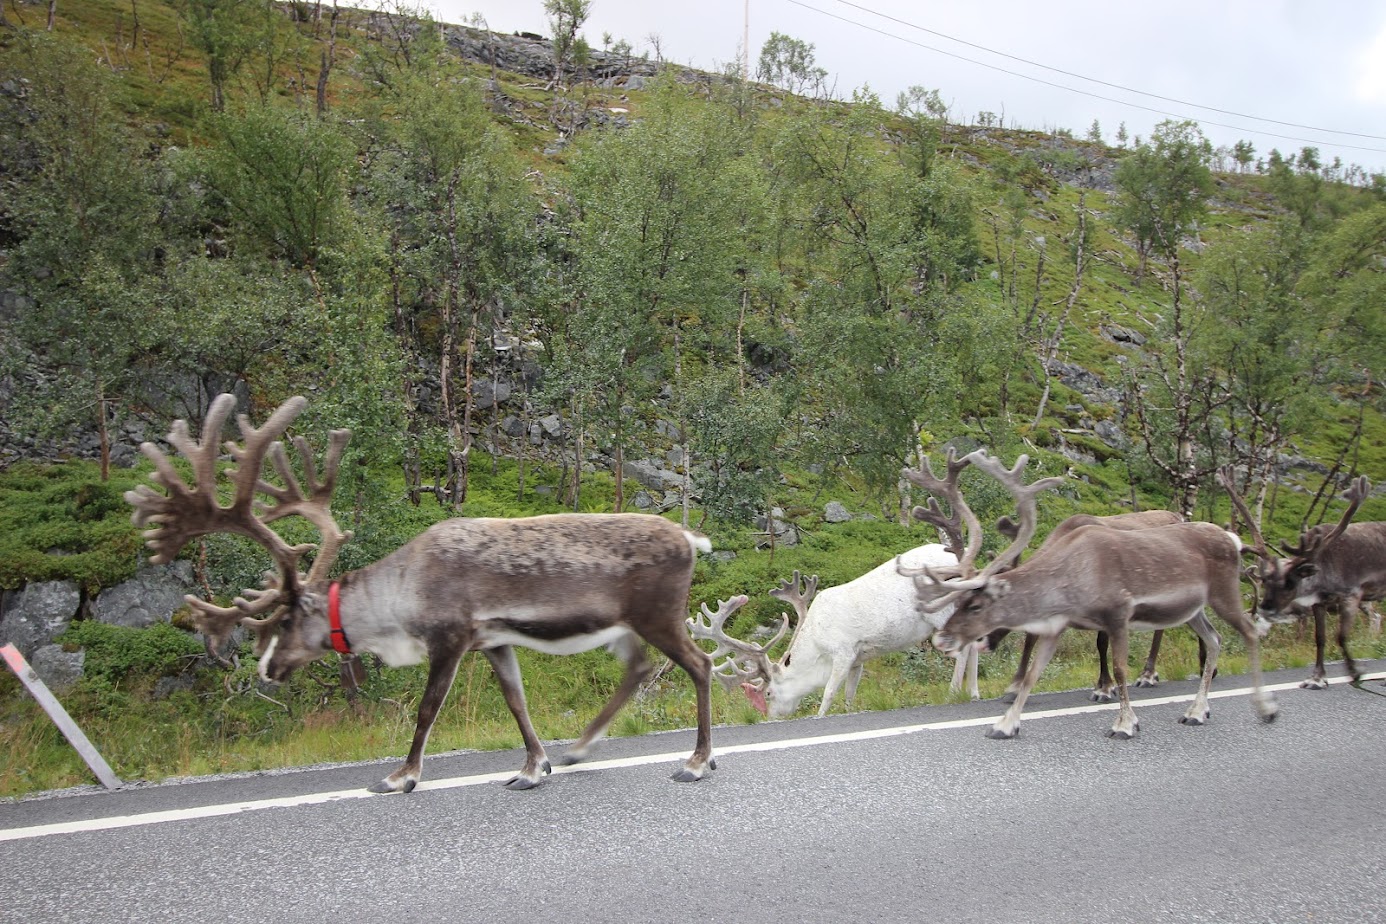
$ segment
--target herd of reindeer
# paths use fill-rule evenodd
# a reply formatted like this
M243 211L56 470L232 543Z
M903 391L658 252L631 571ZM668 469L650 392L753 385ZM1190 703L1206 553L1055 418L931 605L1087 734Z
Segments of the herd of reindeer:
M1199 726L1209 718L1208 691L1217 666L1221 639L1204 613L1206 606L1242 636L1249 656L1254 708L1262 721L1274 720L1278 706L1262 687L1259 641L1269 622L1288 622L1313 613L1318 659L1305 687L1323 688L1326 610L1336 607L1345 666L1356 683L1361 675L1347 648L1353 620L1363 602L1386 597L1386 522L1351 522L1370 487L1362 476L1346 491L1347 508L1337 523L1312 527L1284 551L1267 545L1226 470L1219 478L1254 537L1251 547L1225 528L1157 510L1104 517L1078 515L1061 522L1025 561L1019 560L1037 531L1037 496L1064 481L1053 477L1024 483L1025 455L1009 470L982 449L959 458L950 450L941 478L926 459L903 474L932 498L912 512L948 540L911 549L851 582L822 590L798 573L770 592L798 613L793 639L778 661L768 654L791 627L786 613L776 636L761 645L726 634L726 620L749 599L742 594L687 618L696 553L711 551L709 539L658 516L645 514L565 514L515 518L459 518L440 522L374 564L329 578L338 550L351 536L336 524L329 506L349 431L334 430L320 471L304 438L293 439L300 466L297 474L280 439L307 403L301 397L288 400L259 428L240 415L240 441L220 441L235 398L224 394L212 403L198 439L180 419L166 439L192 464L191 487L156 444L141 446L154 465L151 482L126 493L155 563L171 561L194 537L221 532L245 535L270 552L278 574L225 607L189 595L209 653L217 659L237 626L252 631L262 679L280 683L298 667L336 651L348 662L368 651L390 666L430 663L412 744L403 764L369 788L376 792L409 792L419 781L426 740L464 654L480 650L489 661L524 741L527 760L506 786L530 789L552 770L550 761L529 720L514 645L564 655L605 646L625 663L625 675L615 695L559 760L571 764L586 758L623 704L652 673L646 642L688 673L697 694L696 749L672 779L693 782L715 768L711 739L711 682L741 688L762 713L787 717L808 694L823 690L819 715L826 714L840 688L850 703L867 659L929 643L957 660L952 685L978 698L976 657L1012 630L1026 633L1019 669L1006 694L1010 709L987 733L996 739L1016 736L1025 702L1067 627L1097 632L1101 670L1092 698L1120 703L1110 736L1130 739L1139 727L1126 690L1130 633L1153 630L1152 651L1136 686L1158 683L1155 662L1163 630L1187 624L1199 637L1202 668L1198 692L1180 722ZM1017 517L995 524L1010 544L978 570L984 530L959 489L959 476L970 466L999 482L1016 501ZM289 516L302 516L322 534L320 544L289 545L269 524ZM218 467L223 450L233 457L231 503L218 500ZM1255 620L1244 609L1240 581L1245 574L1260 588ZM300 559L316 549L308 574L299 573ZM709 654L698 641L717 643Z

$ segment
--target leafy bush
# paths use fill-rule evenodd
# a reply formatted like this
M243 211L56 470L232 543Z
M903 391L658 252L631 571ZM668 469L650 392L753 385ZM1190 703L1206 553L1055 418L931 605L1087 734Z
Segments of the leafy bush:
M114 684L133 674L158 675L170 673L178 667L181 659L200 654L203 646L193 636L168 624L161 623L145 628L135 628L111 625L91 620L81 620L73 623L57 641L64 645L80 647L86 650L84 669L85 681Z
M141 549L138 531L132 524L122 494L139 480L134 471L114 471L110 482L100 482L98 467L90 463L71 462L54 465L19 464L0 474L0 588L13 589L34 581L73 580L90 590L118 583L131 577L139 566Z

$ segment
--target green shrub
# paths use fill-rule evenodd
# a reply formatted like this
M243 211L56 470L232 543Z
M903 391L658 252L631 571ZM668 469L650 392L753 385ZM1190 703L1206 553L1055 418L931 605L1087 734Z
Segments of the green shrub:
M141 562L140 532L130 522L130 509L121 496L139 481L137 473L123 469L113 472L110 482L100 482L98 467L91 463L71 462L53 465L19 464L0 474L0 587L11 589L36 581L73 580L91 591L131 578Z
M64 645L84 648L86 652L84 667L85 680L97 683L118 683L133 674L158 676L174 672L182 660L202 653L203 647L195 637L168 624L160 623L144 628L134 628L107 624L91 620L81 620L73 623L57 641Z

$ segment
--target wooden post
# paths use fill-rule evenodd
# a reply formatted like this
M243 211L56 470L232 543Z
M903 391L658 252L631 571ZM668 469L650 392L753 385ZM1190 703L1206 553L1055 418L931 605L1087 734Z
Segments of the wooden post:
M120 789L122 783L96 749L13 644L8 644L0 648L0 656L43 708L104 786L110 790Z

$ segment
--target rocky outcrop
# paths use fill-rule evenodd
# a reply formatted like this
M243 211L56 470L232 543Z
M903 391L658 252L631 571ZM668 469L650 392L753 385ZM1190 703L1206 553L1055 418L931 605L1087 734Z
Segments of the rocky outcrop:
M0 602L0 644L13 644L27 659L43 647L49 645L65 631L79 612L82 600L79 587L72 581L53 581L29 584L19 590L5 592Z
M511 73L547 82L554 77L554 61L552 41L533 33L502 34L463 26L447 26L445 33L447 47L461 58ZM708 80L710 75L683 67L650 61L646 56L591 48L587 61L580 73L571 66L565 67L564 79L582 78L607 87L643 88L648 80L666 69L672 69L681 81Z
M141 568L133 579L103 591L91 602L91 614L93 618L109 624L141 628L160 622L169 622L172 616L184 603L184 595L193 591L193 571L190 562L179 560L166 565L152 565Z

